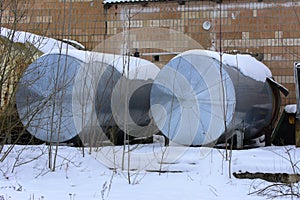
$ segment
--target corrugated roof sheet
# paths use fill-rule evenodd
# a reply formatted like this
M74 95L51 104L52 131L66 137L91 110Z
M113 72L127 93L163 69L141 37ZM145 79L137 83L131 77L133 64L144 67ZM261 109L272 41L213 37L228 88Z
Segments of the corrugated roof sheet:
M127 3L142 2L161 2L176 1L183 4L188 1L189 0L108 0L103 0L103 3L106 4L122 3ZM221 0L209 0L215 2L220 3L223 1ZM198 1L196 0L190 0L189 1ZM205 0L200 0L203 1Z
M104 4L111 3L118 3L133 2L147 2L152 0L104 0L103 2Z
M110 4L117 3L123 3L138 2L152 2L167 1L165 0L103 0L104 5L105 4L108 4L112 3Z

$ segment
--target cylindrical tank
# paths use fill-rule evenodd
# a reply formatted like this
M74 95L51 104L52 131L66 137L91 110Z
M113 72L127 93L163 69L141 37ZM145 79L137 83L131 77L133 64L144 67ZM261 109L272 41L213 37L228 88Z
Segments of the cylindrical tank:
M76 50L68 50L64 49L60 51L54 51L44 55L28 66L18 84L18 89L16 95L16 99L17 109L23 124L31 134L40 139L47 142L63 142L73 138L78 134L84 137L93 132L96 136L102 132L101 128L107 126L108 121L103 120L104 115L115 122L108 124L116 128L120 122L118 112L112 113L111 106L125 105L122 101L123 94L120 98L112 104L110 103L113 96L117 96L118 92L114 90L115 84L118 84L118 79L143 81L138 88L145 88L145 91L135 97L138 101L146 101L145 105L149 105L149 98L143 98L150 94L148 83L152 84L153 80L159 69L152 63L143 59L126 56L107 54ZM142 113L148 113L149 107L140 107L139 103L133 110L127 103L128 111L136 121ZM100 101L105 98L104 106Z
M249 55L240 55L220 54L216 52L201 50L190 50L175 57L160 71L155 80L151 92L151 113L155 121L162 133L172 141L176 143L186 145L199 146L226 140L230 138L235 131L239 131L244 133L244 139L247 140L260 136L265 128L274 122L274 116L277 112L279 108L279 96L276 88L272 87L267 80L272 76L270 71L266 66Z
M124 132L128 133L129 139L136 137L149 137L156 133L158 129L156 125L149 114L150 106L150 92L153 81L159 71L158 67L149 61L134 57L118 56L110 64L113 68L106 68L103 72L99 80L95 98L95 108L98 121L102 129L114 144L124 144Z
M74 82L74 78L80 65L83 63L81 60L66 54L52 53L54 54L47 54L39 58L29 65L23 74L21 79L19 80L18 87L16 94L16 102L18 113L23 124L32 135L41 140L48 142L61 142L66 141L74 137L77 133L72 116L72 91Z

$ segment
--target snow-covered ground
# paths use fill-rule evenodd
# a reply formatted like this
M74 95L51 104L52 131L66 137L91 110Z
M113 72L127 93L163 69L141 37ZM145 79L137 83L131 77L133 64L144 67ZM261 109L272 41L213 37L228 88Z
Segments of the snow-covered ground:
M293 173L290 160L294 163L300 160L300 149L293 146L277 147L263 147L244 150L234 150L232 154L231 165L226 160L226 151L222 149L187 147L178 146L162 147L157 143L153 144L131 146L130 162L129 164L127 154L122 162L123 147L105 147L93 149L89 155L89 148L85 149L85 155L83 156L82 149L64 146L59 147L55 171L49 171L48 166L48 146L44 145L32 146L16 146L0 164L0 200L20 200L24 199L33 200L51 199L72 200L107 199L141 199L145 200L162 199L166 200L185 199L229 199L233 200L260 199L267 199L263 196L248 195L254 191L271 184L262 180L237 179L232 176L233 172L243 171L256 172L282 172ZM122 170L122 163L124 167L130 166L131 171ZM2 156L10 146L5 146ZM294 169L299 170L299 162ZM159 168L163 172L158 174ZM131 184L129 184L129 173Z

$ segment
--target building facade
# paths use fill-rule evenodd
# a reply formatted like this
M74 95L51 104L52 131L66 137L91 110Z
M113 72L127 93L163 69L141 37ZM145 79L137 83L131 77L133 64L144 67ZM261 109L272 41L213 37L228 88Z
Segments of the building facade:
M300 61L300 1L290 0L234 0L212 1L166 0L162 1L154 0L45 0L23 0L27 2L16 6L17 10L21 10L17 27L23 30L41 34L60 39L72 39L84 44L88 50L98 51L111 53L137 55L152 61L162 66L176 54L191 49L205 49L232 53L237 52L251 54L269 67L276 81L282 84L290 90L290 96L283 98L283 105L295 103L294 62ZM2 13L2 26L11 27L16 17L10 8Z

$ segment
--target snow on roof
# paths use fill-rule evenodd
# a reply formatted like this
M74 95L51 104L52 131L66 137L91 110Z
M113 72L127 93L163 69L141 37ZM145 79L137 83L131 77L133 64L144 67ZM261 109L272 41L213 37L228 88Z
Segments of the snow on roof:
M25 43L28 42L33 45L42 52L45 53L50 52L55 49L67 49L65 48L72 49L76 49L76 48L63 42L59 41L55 39L42 36L27 32L21 31L15 31L15 32L12 30L7 28L1 27L0 31L0 35L9 39L10 39L15 42Z
M68 43L70 43L74 45L79 47L81 51L82 50L85 49L85 46L77 41L75 40L68 39L64 39L61 41Z
M289 104L291 105L286 105L284 109L286 113L296 113L297 112L297 108L296 104Z
M212 57L213 58L219 61L222 61L222 63L232 67L236 67L243 75L250 77L258 81L265 82L267 77L272 77L272 74L268 67L258 60L250 55L244 54L238 54L234 55L230 54L222 54L222 55L218 52L211 51L207 50L190 50L181 54L181 55L188 54L195 54Z

